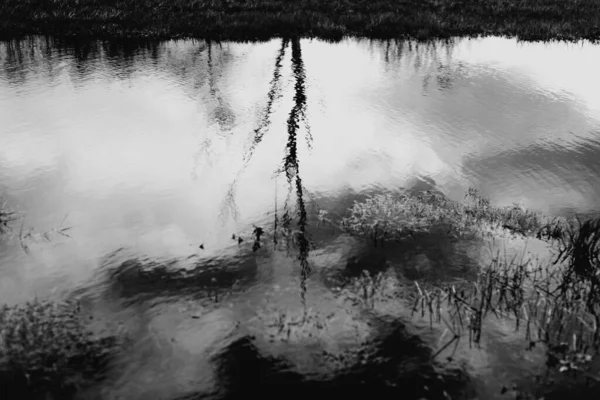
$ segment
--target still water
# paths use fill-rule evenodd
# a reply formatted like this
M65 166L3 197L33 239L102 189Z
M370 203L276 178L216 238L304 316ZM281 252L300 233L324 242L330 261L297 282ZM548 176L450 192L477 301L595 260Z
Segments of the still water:
M317 224L318 209L340 217L352 203L368 194L434 188L457 200L472 186L501 206L516 203L553 215L600 212L600 179L600 47L587 44L527 44L496 38L428 44L348 40L336 45L311 39L284 45L278 40L257 44L214 43L179 41L140 45L104 42L66 42L37 37L0 44L0 194L20 217L0 243L0 301L12 304L35 298L79 298L99 333L126 335L131 342L114 361L104 381L81 396L96 399L163 399L223 397L231 386L264 395L267 386L255 387L255 382L296 384L326 393L326 384L365 381L375 387L402 387L416 398L501 398L499 389L535 372L542 362L540 354L522 352L523 344L508 326L495 321L482 350L459 349L452 362L429 360L439 347L440 331L413 317L402 302L389 300L369 310L345 302L331 282L341 280L349 264L386 265L395 280L425 278L447 269L451 275L478 264L486 255L485 243L422 243L375 251L367 244ZM306 211L311 242L306 300L313 323L294 323L304 315L297 253L273 242L273 226L287 210L295 221L298 209ZM544 244L506 239L501 245L515 253L547 254ZM252 251L253 225L268 231L258 252ZM299 128L290 133L288 121Z

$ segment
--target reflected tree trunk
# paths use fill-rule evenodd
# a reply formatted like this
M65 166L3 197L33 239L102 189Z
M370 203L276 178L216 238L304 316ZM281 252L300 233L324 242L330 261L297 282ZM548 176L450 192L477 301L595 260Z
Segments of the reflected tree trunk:
M297 224L298 230L294 231L294 238L299 248L299 253L298 257L301 265L301 290L303 303L305 302L306 282L310 273L310 266L308 262L309 248L309 244L308 235L306 230L307 224L307 214L304 199L302 181L300 175L297 142L297 137L301 119L305 123L307 135L307 141L309 144L311 140L306 113L307 104L306 87L306 80L305 69L302 57L300 39L295 37L291 42L292 46L292 69L295 80L294 91L294 104L289 114L287 122L288 141L286 148L286 155L284 161L284 171L290 187L295 186L297 209ZM289 223L289 210L284 210L288 217L283 219Z
M270 127L274 104L281 96L281 72L283 60L285 56L285 51L289 44L289 40L283 39L275 61L273 76L270 82L270 88L267 94L267 102L261 116L257 128L253 130L251 143L243 157L243 163L230 186L223 204L221 208L221 219L225 220L230 213L237 219L238 209L235 200L237 185L239 179L251 160L256 148L261 142L267 129Z
M301 265L301 287L302 301L305 302L306 284L310 271L308 260L310 242L307 230L307 214L299 163L298 152L298 135L302 122L304 126L306 142L310 149L312 145L312 137L307 115L306 73L301 50L301 43L299 37L290 39L282 39L281 45L277 55L266 103L257 127L254 131L250 146L243 157L243 164L230 186L221 211L221 217L223 221L231 211L237 216L237 207L235 203L236 186L239 178L249 163L257 147L261 142L267 129L269 128L275 102L281 97L281 70L286 49L291 42L291 57L294 86L293 106L289 112L287 120L287 141L283 165L276 173L284 173L289 186L282 217L282 230L287 238L299 248L298 258ZM275 206L273 241L276 245L278 241L279 216L277 209L277 188L275 194ZM292 193L295 193L296 207L296 229L291 229L293 214L290 205Z

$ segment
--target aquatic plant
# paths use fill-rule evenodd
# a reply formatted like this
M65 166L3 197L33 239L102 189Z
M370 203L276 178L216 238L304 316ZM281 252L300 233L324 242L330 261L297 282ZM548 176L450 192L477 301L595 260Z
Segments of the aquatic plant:
M65 399L70 397L78 387L101 377L101 373L109 357L116 348L116 338L98 338L84 327L78 304L68 303L55 303L44 301L33 301L13 306L4 306L0 308L0 378L3 389L8 393L9 389L26 393L30 396L50 393L57 398Z
M474 280L463 280L439 284L423 281L414 281L411 286L385 271L372 275L365 271L358 277L353 278L343 285L340 291L349 302L372 309L378 305L400 300L408 305L411 315L426 319L433 329L433 324L444 329L439 339L441 346L431 357L436 359L447 350L453 348L447 358L450 362L461 341L467 340L470 346L479 347L485 337L486 321L491 318L514 322L515 330L523 333L523 350L529 350L537 346L543 346L547 354L547 367L558 372L581 372L586 374L591 361L596 356L599 343L597 336L598 328L595 315L588 307L590 285L582 281L565 288L564 271L551 265L535 265L529 260L505 259L498 254L494 260L479 271Z
M50 229L45 231L40 232L31 226L25 233L24 229L25 217L21 221L21 225L18 237L21 247L25 253L29 254L29 245L31 242L36 243L42 241L48 242L58 235L68 238L71 238L67 232L71 230L73 226L63 227L64 222L69 214L66 214L62 220L58 227Z
M7 201L0 198L0 234L2 234L9 230L9 223L15 219L15 213L7 207Z
M362 202L355 202L349 211L350 215L344 218L337 224L345 231L351 234L370 238L376 246L382 245L387 241L397 241L423 233L435 233L460 237L482 234L492 235L495 228L525 236L535 236L541 239L560 240L572 224L568 221L557 218L550 218L517 205L505 207L497 207L490 204L489 200L483 197L474 189L469 189L464 202L458 202L448 199L443 194L431 191L426 191L415 194L405 194L401 195L383 194L371 196ZM325 220L324 213L319 219ZM337 222L328 220L331 224Z
M600 218L586 220L551 218L518 206L496 207L471 188L462 203L450 201L440 194L431 192L400 196L384 195L373 196L362 202L356 202L350 210L350 216L343 219L337 226L352 234L370 238L375 245L420 234L472 235L489 227L502 229L518 235L532 236L553 242L556 254L549 264L537 265L530 260L509 260L498 252L491 263L482 267L472 280L454 281L442 284L414 280L414 287L393 290L391 295L404 298L412 307L412 312L443 326L445 330L440 340L450 334L450 338L434 356L438 355L468 335L469 344L477 346L481 342L486 318L492 317L514 321L516 330L522 330L528 348L543 344L548 354L548 367L555 367L562 372L584 371L600 347ZM381 297L387 280L380 274L374 276L364 273L349 286L362 295L362 301L373 306L374 298ZM322 212L319 219L336 225Z
M521 262L502 260L497 257L492 263L481 270L474 282L466 282L436 286L415 283L417 289L414 293L413 311L429 318L430 322L442 323L446 329L445 334L451 333L451 339L440 349L439 353L452 344L458 342L466 333L470 344L477 345L481 342L485 319L490 316L514 321L516 330L523 331L527 349L542 344L548 352L548 367L557 367L562 371L581 369L596 355L600 343L598 339L598 291L595 281L586 277L568 281L565 277L570 275L571 267L561 268L553 265L535 266L529 261Z

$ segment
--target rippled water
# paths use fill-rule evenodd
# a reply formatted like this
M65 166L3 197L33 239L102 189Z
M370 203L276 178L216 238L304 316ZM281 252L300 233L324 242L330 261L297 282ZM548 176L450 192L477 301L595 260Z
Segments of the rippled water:
M304 40L283 46L279 40L258 44L209 44L192 40L139 45L103 42L64 42L42 38L0 43L0 193L22 217L0 244L0 301L15 303L38 297L82 299L97 331L128 335L132 342L114 362L105 381L84 394L84 398L169 399L224 395L225 387L239 387L247 393L265 394L267 386L253 387L257 381L298 383L298 390L326 392L329 384L366 380L375 387L399 385L416 397L443 398L443 387L454 398L495 398L501 389L537 369L541 355L521 352L522 344L509 326L495 322L482 350L459 349L455 362L430 362L441 332L410 316L405 304L389 301L369 310L345 302L334 285L354 264L385 268L408 280L446 272L454 276L477 264L486 250L485 243L420 243L374 251L366 244L316 224L318 208L340 216L353 201L373 193L435 188L458 200L468 187L476 187L498 205L518 203L550 214L595 213L600 211L600 83L595 66L600 65L600 46L558 44L523 44L504 39L460 40L432 45L349 40L338 44ZM296 249L273 243L273 223L281 224L286 210L295 221L299 187L308 217L308 230L314 243L308 256L312 270L305 297L311 321L294 322L304 315L301 293L301 269ZM547 252L542 243L503 242L513 252ZM252 252L253 223L269 232L260 250ZM288 130L291 109L298 126L297 133ZM17 237L31 232L24 242Z

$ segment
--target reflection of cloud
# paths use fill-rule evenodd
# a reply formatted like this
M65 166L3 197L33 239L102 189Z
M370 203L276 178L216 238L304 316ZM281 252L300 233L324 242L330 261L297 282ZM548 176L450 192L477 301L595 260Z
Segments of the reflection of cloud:
M600 112L600 93L597 89L600 85L600 78L597 73L597 67L600 63L600 48L589 43L582 44L558 43L521 43L515 44L515 39L487 38L476 42L464 41L455 50L453 57L456 61L462 60L472 64L483 65L502 71L510 71L512 75L517 75L534 81L537 89L555 93L559 98L569 97L579 105L584 106L594 113Z
M571 150L597 133L592 129L598 122L593 111L600 109L593 88L599 86L591 69L598 51L588 46L581 50L562 44L520 46L509 40L488 38L480 41L457 41L450 53L434 57L426 48L410 60L410 48L402 49L410 62L393 65L369 53L369 46L351 41L337 44L302 40L303 59L306 65L307 112L314 139L313 150L308 150L303 139L297 142L303 182L308 189L334 193L343 187L359 191L376 187L398 188L416 175L432 176L441 187L458 180L465 185L512 180L510 195L532 188L530 175L539 178L536 195L544 197L555 182L565 182L562 193L574 193L575 172L547 166L535 155L546 154L564 166L576 166L568 158L537 150L533 154L522 150L548 143ZM194 42L167 42L158 47L155 54L134 51L127 62L89 57L93 66L76 75L76 58L55 55L45 62L25 64L26 84L0 76L0 162L5 180L18 180L37 173L38 169L58 171L54 199L50 193L34 204L66 201L62 198L74 193L112 200L111 210L124 215L136 207L134 200L124 206L121 198L143 196L169 198L171 207L181 207L205 222L219 213L218 199L222 199L241 164L269 86L279 41L257 44L227 44L213 48L219 90L236 117L232 135L222 139L214 134L201 91L205 77L206 48ZM260 215L272 208L275 185L271 178L284 154L286 136L285 115L289 108L291 86L281 85L284 98L275 103L271 126L240 180L236 197L242 218ZM201 143L210 140L212 163L206 162L206 154L200 153L195 183L188 178ZM125 77L114 78L120 64L130 71ZM427 75L433 76L424 96L422 79ZM282 71L289 71L289 58L283 61ZM518 157L530 158L529 163L517 162ZM289 72L284 72L282 82L288 81ZM577 74L563 74L569 68Z
M552 142L541 142L533 145L485 157L470 158L465 160L464 168L472 176L478 179L485 190L494 192L494 200L504 204L520 201L524 202L526 206L555 212L560 210L556 208L570 208L582 210L597 210L597 199L600 194L600 142L596 140L587 140L575 145L562 143L558 145Z
M0 120L5 121L9 128L2 132L0 150L0 164L3 170L14 169L21 175L28 176L40 169L47 170L56 166L57 158L60 153L59 145L53 139L51 135L45 135L42 133L36 133L36 128L28 125L22 126L12 129L6 119L0 115Z
M327 63L329 68L349 71L345 75L360 98L346 114L348 126L356 110L370 109L368 126L381 118L397 118L387 128L378 123L377 130L395 130L399 138L408 132L432 153L425 162L415 149L413 141L404 139L406 152L393 151L405 159L432 165L446 165L448 182L435 178L441 186L461 182L460 186L472 185L486 187L488 195L503 202L524 201L533 207L547 209L557 201L556 207L588 207L590 202L584 199L596 196L595 164L591 160L598 157L599 150L595 147L585 159L578 153L596 134L600 118L600 97L595 89L600 83L592 69L600 55L597 48L587 46L582 49L564 43L548 45L538 44L515 45L513 40L489 38L475 41L458 41L446 58L433 48L417 54L406 48L392 68L384 62L375 62L368 68L363 67L366 77L361 74L358 87L352 79L358 71L337 64L334 58ZM383 166L379 157L378 174L388 177L402 167ZM538 150L540 146L554 147L567 156L553 158L555 154ZM393 148L393 140L388 139L381 142L386 150ZM422 95L423 81L429 81L427 92ZM362 131L361 124L354 124L354 132ZM366 148L377 147L376 135L372 135L374 143ZM382 76L388 82L384 88L380 84ZM576 168L570 157L578 157ZM348 141L354 140L353 135L348 134ZM379 70L374 66L383 64Z
M0 148L0 159L16 168L34 170L57 162L59 156L68 167L70 190L81 191L95 190L104 191L111 190L118 185L170 185L187 177L190 160L184 156L195 143L191 134L197 116L194 105L187 101L176 88L171 88L161 82L142 79L123 93L121 88L89 82L85 87L72 94L68 88L60 87L54 94L61 100L51 104L45 95L22 96L16 99L14 106L15 111L4 119L8 126L15 125L16 129L3 134L3 141L8 136L13 138ZM26 125L21 121L34 119Z
M313 149L306 157L302 171L310 185L320 186L327 190L336 190L346 186L358 191L377 184L382 186L403 184L416 174L435 175L448 167L428 142L426 138L418 138L415 134L419 129L409 123L391 123L379 115L374 115L370 112L348 114L344 109L348 104L338 103L340 108L331 106L325 118L312 118L311 123L316 134Z

